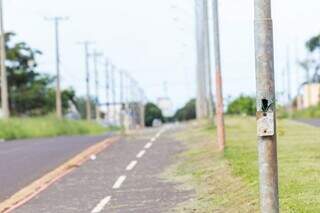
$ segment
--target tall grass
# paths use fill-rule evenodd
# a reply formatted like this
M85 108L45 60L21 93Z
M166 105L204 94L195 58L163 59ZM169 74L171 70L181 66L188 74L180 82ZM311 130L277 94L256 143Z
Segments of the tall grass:
M51 137L65 135L73 135L96 134L100 134L106 131L106 129L98 124L93 122L82 121L60 120L53 117L55 116L46 116L48 117L26 118L12 118L8 120L0 120L0 138L8 140L15 139L30 138L47 137Z

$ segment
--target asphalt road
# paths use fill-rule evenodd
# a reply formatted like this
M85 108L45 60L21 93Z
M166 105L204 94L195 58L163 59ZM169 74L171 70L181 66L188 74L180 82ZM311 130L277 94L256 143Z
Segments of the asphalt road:
M86 163L55 183L50 187L25 205L14 211L18 213L91 213L109 212L126 213L130 212L143 213L151 213L170 212L173 207L182 202L189 200L194 192L190 191L182 191L178 189L179 185L164 181L160 174L164 172L166 168L173 164L177 154L184 150L183 144L173 138L171 134L175 130L171 128L165 130L148 130L139 135L118 141L99 154L96 160L91 160Z
M298 121L304 123L314 126L319 127L320 127L320 119L302 119Z
M94 144L101 141L107 137L107 134L102 136L85 136L63 137L40 139L17 140L8 142L0 142L0 202L6 199L35 180L54 169L80 152Z

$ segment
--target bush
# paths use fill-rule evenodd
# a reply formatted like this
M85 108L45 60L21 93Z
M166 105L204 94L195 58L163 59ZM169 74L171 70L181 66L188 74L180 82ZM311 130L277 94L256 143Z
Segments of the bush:
M227 113L230 114L241 114L248 115L252 116L256 114L256 102L255 98L248 96L244 96L242 95L236 99L229 104L228 106Z
M154 120L157 119L158 119L163 122L164 120L161 109L156 105L152 103L147 103L145 107L145 125L149 127L152 126Z

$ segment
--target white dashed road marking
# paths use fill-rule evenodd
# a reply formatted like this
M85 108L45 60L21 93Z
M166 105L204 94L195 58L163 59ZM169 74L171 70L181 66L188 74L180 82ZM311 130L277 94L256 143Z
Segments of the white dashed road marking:
M109 196L101 200L97 206L90 212L92 213L100 213L110 201L111 200L111 196Z
M120 176L114 184L113 187L113 189L119 189L125 180L126 178L126 176L122 175L124 176Z
M136 157L139 158L141 158L146 152L147 151L143 150L139 152Z
M143 147L146 149L152 148L151 147L153 144L150 142L148 143Z
M111 200L111 196L108 196L101 200L98 204L91 212L92 213L100 213L110 201ZM144 147L145 149L149 149L157 139L158 138L160 137L162 133L166 131L167 130L163 128L157 133L155 137L151 138L151 142L147 143ZM124 175L122 176L121 176L117 179L112 188L115 189L119 189L127 177ZM131 171L137 165L138 161L131 161L126 168L126 171ZM139 158L143 157L143 156L146 152L146 150L143 150L139 152L136 157ZM95 155L94 158L95 160Z
M130 163L126 168L127 171L129 171L133 169L136 165L138 162L136 161L131 161Z

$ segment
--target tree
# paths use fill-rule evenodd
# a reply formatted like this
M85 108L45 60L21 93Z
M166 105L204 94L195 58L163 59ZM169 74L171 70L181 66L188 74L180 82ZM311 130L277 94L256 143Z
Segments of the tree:
M149 127L152 126L154 120L157 119L158 119L163 122L164 120L161 109L156 105L152 103L147 103L145 107L145 125Z
M232 101L228 106L227 114L240 114L251 115L255 115L256 111L256 102L255 98L249 96L245 96L241 95L241 96Z
M192 99L182 108L178 110L177 111L174 116L175 120L182 121L192 120L196 118L196 100L194 99Z
M306 46L309 51L312 52L313 52L318 49L320 50L320 35L316 35L318 36L315 36L310 39L306 42Z
M6 49L7 59L6 64L8 79L9 105L11 112L15 115L42 115L47 114L55 110L55 90L53 84L56 78L45 74L41 74L36 71L37 65L37 57L42 54L41 51L32 48L24 42L14 42L15 33L5 33ZM72 89L62 91L63 109L65 112L67 109L69 100L74 101L75 93Z

